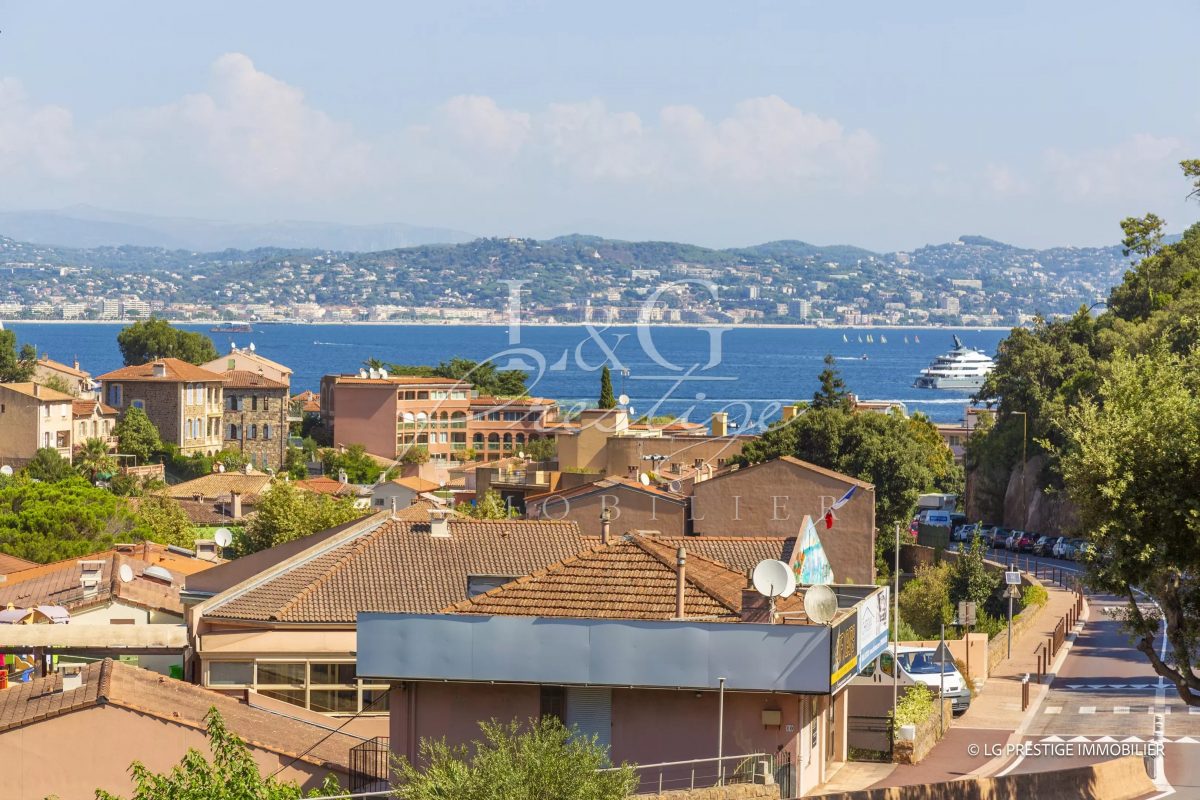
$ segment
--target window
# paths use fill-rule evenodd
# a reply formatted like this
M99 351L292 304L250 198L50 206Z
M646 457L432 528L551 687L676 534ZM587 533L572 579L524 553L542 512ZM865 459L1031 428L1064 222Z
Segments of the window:
M107 388L108 404L114 407L120 407L123 405L122 398L122 385L118 383L119 384L110 384Z
M238 426L235 424L230 424L229 429L229 434L228 438L232 440L238 440Z
M257 434L258 428L256 423L249 426L249 432L248 439L257 439Z
M303 686L305 682L305 662L259 662L256 683L261 686L268 685Z
M263 396L262 401L262 411L269 411L269 398Z
M58 431L56 438L56 446L59 448L66 448L70 446L70 435L69 431Z
M145 410L145 401L141 399L135 399L131 401L131 406L138 409Z
M250 686L253 682L254 663L247 661L238 661L236 662L211 662L208 667L208 685L213 686Z
M267 440L271 439L271 426L268 422L263 425L263 438Z
M562 722L566 719L566 691L564 687L558 686L547 686L543 685L540 689L540 709L539 713L541 718L552 717Z
M258 411L258 397L259 396L255 395L251 397L251 411Z
M467 582L467 593L469 598L479 595L496 588L516 579L516 577L501 576L493 575L468 575Z
M43 432L43 447L49 448L51 445L51 436L50 432Z
M47 418L51 416L51 408L50 404L43 404L43 415Z

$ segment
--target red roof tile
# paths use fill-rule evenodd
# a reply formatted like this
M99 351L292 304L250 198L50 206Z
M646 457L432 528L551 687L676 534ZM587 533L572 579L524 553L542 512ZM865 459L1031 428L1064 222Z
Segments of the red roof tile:
M122 381L201 382L220 382L224 379L221 374L207 370L176 358L163 358L144 364L123 367L100 376L99 380L112 381L124 380ZM162 364L165 368L165 375L160 376L155 374L155 366Z

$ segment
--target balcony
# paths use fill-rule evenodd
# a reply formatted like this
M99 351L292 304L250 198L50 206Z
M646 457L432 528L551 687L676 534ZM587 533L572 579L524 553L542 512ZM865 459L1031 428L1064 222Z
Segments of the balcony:
M551 472L542 470L520 470L499 470L491 482L493 486L500 485L513 487L549 489L551 484Z

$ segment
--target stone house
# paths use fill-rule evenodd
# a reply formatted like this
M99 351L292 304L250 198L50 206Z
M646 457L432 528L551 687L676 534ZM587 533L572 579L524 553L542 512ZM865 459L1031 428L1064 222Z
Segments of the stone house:
M122 413L133 407L142 409L156 427L163 442L175 444L183 455L213 455L222 448L222 416L224 376L175 358L164 358L143 365L127 366L100 376L102 401Z
M95 396L94 385L90 374L80 368L78 360L74 361L73 366L50 359L47 355L43 354L37 360L33 376L35 381L45 384L52 378L56 378L62 381L68 388L68 393L81 398L90 398Z
M0 384L0 464L19 467L31 460L39 448L53 448L66 459L72 458L72 396L33 382Z
M250 370L231 370L224 372L223 436L225 448L238 451L257 469L280 470L284 464L287 448L289 397L287 384Z
M231 347L229 353L202 365L202 368L215 372L247 371L258 374L289 387L293 371L289 368L257 353L253 344L246 348Z

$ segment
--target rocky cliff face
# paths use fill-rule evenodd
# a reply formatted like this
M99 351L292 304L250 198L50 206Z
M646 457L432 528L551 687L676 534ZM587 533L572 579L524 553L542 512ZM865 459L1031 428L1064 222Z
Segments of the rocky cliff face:
M966 509L968 519L1001 524L1009 528L1022 529L1041 534L1071 534L1077 532L1079 524L1077 510L1062 491L1046 491L1043 473L1047 460L1045 455L1037 455L1026 462L1023 485L1021 465L1017 465L1007 474L983 474L977 470L970 475L967 482Z

